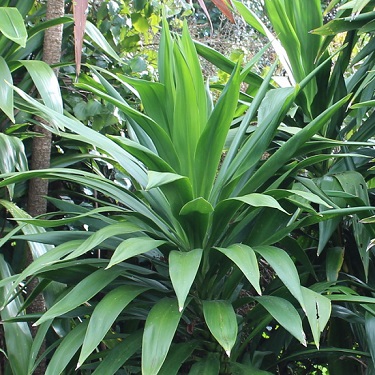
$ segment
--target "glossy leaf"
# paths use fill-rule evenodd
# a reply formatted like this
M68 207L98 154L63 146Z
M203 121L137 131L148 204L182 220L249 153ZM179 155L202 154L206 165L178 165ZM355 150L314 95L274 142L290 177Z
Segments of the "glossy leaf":
M88 320L82 322L72 329L63 339L56 350L50 361L46 370L45 375L52 375L61 374L78 350L82 344L87 326L88 324Z
M51 67L43 61L31 60L26 60L21 62L26 68L32 78L34 83L37 88L40 95L43 100L44 104L49 108L61 114L63 113L63 106L59 83L55 74Z
M123 241L116 249L114 253L111 258L109 265L108 264L107 269L113 266L118 263L135 256L143 254L151 250L156 248L161 245L166 243L166 241L160 240L155 240L148 237L133 237L135 238L130 238Z
M122 222L109 225L99 230L92 235L87 239L75 250L72 253L65 257L65 260L72 259L77 257L93 249L109 238L121 235L126 234L137 232L142 229L132 223L128 222ZM118 239L121 240L121 237Z
M2 56L0 56L0 108L9 118L13 123L15 122L14 115L14 105L13 92L12 88L8 84L13 84L13 79L9 68L6 62Z
M289 332L302 344L305 346L307 346L305 333L304 333L300 316L298 312L288 300L274 296L264 296L260 297L254 297L274 318L275 320Z
M183 252L174 250L169 253L169 272L173 287L177 296L179 309L180 313L183 310L186 299L198 271L202 256L202 249L195 249L187 252Z
M317 293L310 289L303 287L301 287L306 308L306 313L310 326L313 336L316 347L319 348L320 344L320 336L328 322L331 314L331 304L329 299Z
M255 289L260 296L262 294L259 282L260 280L260 273L256 256L253 249L247 245L241 244L233 244L227 248L223 248L217 247L216 249L220 251L235 263L243 273L248 280Z
M281 280L289 290L293 296L297 299L303 309L305 310L305 303L301 289L301 286L298 272L292 260L288 254L283 250L275 247L269 246L257 246L252 248L263 257L271 266L275 271Z
M8 360L14 375L23 375L27 374L29 357L31 351L32 339L30 331L27 322L3 322L4 334L7 345L6 349ZM3 321L17 316L22 305L22 301L20 297L14 296L16 297L1 310L1 320ZM1 279L5 279L11 276L11 271L2 254L0 254L0 273ZM0 289L0 301L3 305L11 289L11 286L10 284ZM22 312L20 316L24 315Z
M152 308L146 320L143 337L142 346L142 374L147 375L157 375L164 362L171 345L172 340L177 328L181 315L178 309L177 301L172 299L162 299Z
M42 316L34 325L38 325L50 319L54 318L72 310L76 307L86 302L113 281L122 271L116 270L109 270L99 269L81 281L67 294L42 315Z
M186 177L177 174L166 172L165 172L148 171L148 183L145 190L149 190L163 185L168 184L181 179L186 179Z
M235 313L231 304L227 301L203 301L203 310L205 321L211 333L223 348L228 357L230 357L231 351L236 341L237 337L238 327Z
M87 358L95 349L99 345L122 310L135 298L141 293L147 289L143 287L131 286L123 285L111 291L107 294L104 297L95 308L90 319L84 339L81 352L78 361L77 368L81 366Z
M9 39L20 45L22 47L26 46L27 37L27 33L23 18L17 8L13 7L0 7L0 32Z

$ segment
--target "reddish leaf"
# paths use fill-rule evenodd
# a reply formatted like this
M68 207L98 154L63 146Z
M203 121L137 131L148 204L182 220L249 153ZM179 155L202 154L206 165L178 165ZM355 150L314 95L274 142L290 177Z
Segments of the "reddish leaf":
M232 11L231 12L232 7L230 1L231 0L212 0L212 1L219 10L229 19L231 23L235 23L235 22Z
M85 31L85 27L87 15L88 5L88 0L77 0L73 2L74 26L74 30L75 52L76 74L77 78L80 74L81 64L81 57L83 42L83 38Z
M198 0L198 2L202 9L205 14L206 15L211 27L211 31L213 31L213 27L211 19L208 11L205 4L204 0Z

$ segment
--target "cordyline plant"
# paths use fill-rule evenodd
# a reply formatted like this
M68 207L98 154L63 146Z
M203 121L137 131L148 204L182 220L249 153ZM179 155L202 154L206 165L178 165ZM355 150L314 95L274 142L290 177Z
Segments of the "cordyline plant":
M55 214L61 218L27 218L13 203L2 201L21 225L48 229L45 233L12 238L56 245L20 274L1 282L7 286L3 305L11 301L21 282L30 276L42 278L41 289L52 280L67 284L66 290L34 324L41 326L24 364L30 374L36 365L36 354L43 336L49 334L51 356L46 373L114 374L121 368L131 373L154 374L267 374L276 372L289 355L304 346L313 351L320 346L321 335L331 316L331 299L374 304L375 299L347 294L324 283L317 283L317 276L305 252L293 242L290 232L330 219L361 212L369 216L369 206L339 208L328 196L297 182L295 177L303 173L312 160L290 167L309 141L311 148L317 147L322 138L316 136L348 100L346 96L330 105L301 129L290 128L282 121L294 112L296 98L325 64L317 66L294 87L269 89L274 67L257 88L255 96L240 94L240 83L254 76L249 72L259 55L244 68L236 66L216 103L204 82L196 50L185 26L181 37L172 36L164 22L158 60L159 82L144 81L92 68L95 79L78 85L116 106L127 117L127 136L103 136L74 119L46 106L15 89L32 111L47 119L54 126L51 131L65 138L92 145L96 152L95 156L108 162L131 181L131 187L105 178L100 174L65 168L6 175L0 186L6 186L35 176L70 181L98 191L86 207L54 198L49 199L60 211ZM142 112L129 105L106 80L106 75L128 88L142 101ZM56 87L53 73L44 76L40 87ZM84 225L86 230L49 230L73 223ZM346 155L324 155L328 160ZM270 274L268 282L260 274ZM25 320L23 315L13 321Z

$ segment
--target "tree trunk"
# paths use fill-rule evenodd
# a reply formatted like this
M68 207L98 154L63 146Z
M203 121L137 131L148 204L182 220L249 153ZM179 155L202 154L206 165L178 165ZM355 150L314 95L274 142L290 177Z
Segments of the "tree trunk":
M51 146L52 134L47 130L41 126L35 126L33 130L41 135L37 137L34 137L32 145L31 165L31 169L34 170L49 168L50 164ZM28 193L28 213L33 217L47 213L47 200L43 197L48 195L48 181L37 178L30 181ZM61 55L62 35L63 26L60 25L49 28L45 32L43 47L43 61L50 65L55 64L60 62ZM47 4L46 21L64 16L64 0L48 0ZM39 313L44 312L46 308L44 299L42 294L39 294L30 306L28 310L29 313ZM45 374L45 361L44 360L33 374L40 375ZM34 290L38 283L37 279L33 279L28 288L29 294ZM33 257L29 249L28 254L27 265L33 261ZM33 326L33 336L37 332ZM55 74L58 75L58 69L55 69ZM41 118L37 119L42 122ZM43 346L41 351L44 351Z

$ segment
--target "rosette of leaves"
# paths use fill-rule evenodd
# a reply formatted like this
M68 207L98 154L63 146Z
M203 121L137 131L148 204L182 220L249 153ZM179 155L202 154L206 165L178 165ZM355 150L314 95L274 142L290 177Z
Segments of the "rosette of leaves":
M3 299L5 306L21 281L30 276L53 280L68 284L67 290L34 324L42 326L40 336L49 331L51 322L62 319L71 323L70 332L58 332L50 347L51 358L46 374L74 371L113 374L120 370L147 375L169 373L213 374L242 373L264 374L276 371L286 349L312 344L319 348L322 333L331 315L331 304L326 288L313 284L314 270L304 251L296 246L287 246L290 232L337 216L369 210L369 206L337 208L328 196L315 193L297 184L290 166L308 141L317 148L321 138L315 136L348 100L346 96L330 106L283 143L276 137L297 96L322 66L317 68L296 87L269 90L273 68L253 96L239 95L241 82L254 76L248 73L256 59L244 68L237 64L216 103L204 82L196 50L185 26L181 37L171 35L164 21L158 58L159 82L153 82L136 79L101 69L93 69L97 83L78 85L116 106L128 119L127 137L103 135L29 97L20 90L15 89L33 111L46 118L60 136L92 145L97 152L96 158L103 158L131 181L131 188L93 173L65 168L3 176L1 187L36 176L52 179L63 179L96 190L99 194L91 199L91 205L81 206L58 199L51 200L59 210L59 218L16 218L19 223L56 230L15 238L57 245L12 279L14 285ZM131 89L142 101L143 111L136 110L125 101L107 80L106 76ZM271 276L267 283L262 282L260 264L264 264ZM58 230L62 225L84 225L84 230Z

